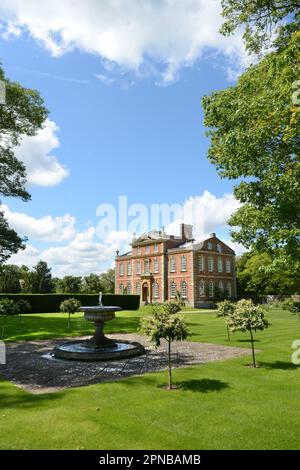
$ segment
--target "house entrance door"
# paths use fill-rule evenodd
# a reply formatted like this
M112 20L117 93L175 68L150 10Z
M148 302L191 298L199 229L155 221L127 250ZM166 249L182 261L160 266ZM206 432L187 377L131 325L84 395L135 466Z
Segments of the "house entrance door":
M142 300L143 302L147 302L148 300L148 285L146 284L144 284L142 288Z

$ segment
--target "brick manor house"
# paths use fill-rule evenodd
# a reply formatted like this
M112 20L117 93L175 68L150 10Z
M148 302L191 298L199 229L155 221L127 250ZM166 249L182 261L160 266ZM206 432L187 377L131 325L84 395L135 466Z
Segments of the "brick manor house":
M178 291L188 305L199 308L213 305L213 301L222 293L229 298L236 298L235 252L222 241L217 238L214 232L206 239L197 243L193 238L191 225L181 224L181 236L168 235L163 231L152 231L132 240L132 251L121 255L117 250L116 263L116 274L115 293L140 294L142 302L162 302L174 299Z

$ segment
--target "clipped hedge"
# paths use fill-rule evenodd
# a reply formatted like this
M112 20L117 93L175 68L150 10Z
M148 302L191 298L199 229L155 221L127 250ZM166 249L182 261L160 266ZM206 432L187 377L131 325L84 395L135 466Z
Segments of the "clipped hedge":
M69 293L71 294L0 294L0 299L7 298L17 301L23 299L30 303L31 307L30 313L52 313L60 311L60 303L66 299L73 298L78 299L82 305L90 306L97 305L99 300L99 294L75 294ZM109 305L118 306L125 310L138 310L140 302L140 297L136 295L103 294L102 299L102 304L105 306Z

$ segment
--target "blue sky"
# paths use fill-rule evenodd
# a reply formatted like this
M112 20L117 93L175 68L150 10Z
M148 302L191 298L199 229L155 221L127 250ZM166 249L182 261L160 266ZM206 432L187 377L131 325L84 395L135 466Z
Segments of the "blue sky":
M155 46L150 27L148 41L151 47L135 33L123 47L118 35L126 16L120 6L118 22L113 21L110 29L118 38L117 47L94 49L102 23L104 29L110 21L108 3L104 24L103 11L97 11L100 26L90 32L89 25L93 23L85 10L81 13L92 43L88 44L79 37L73 22L71 31L64 24L66 38L61 34L61 24L57 31L47 23L47 11L40 9L36 16L37 5L44 2L29 2L31 7L25 16L20 2L0 0L1 26L0 57L7 76L27 87L39 90L50 112L47 132L21 144L16 154L28 165L29 185L32 200L26 203L15 199L2 200L11 225L29 237L28 248L12 258L11 262L33 264L40 258L47 259L55 274L84 274L91 271L102 271L113 264L114 249L126 249L130 237L128 233L115 233L106 241L96 239L95 228L97 223L96 208L100 203L109 203L117 207L119 195L127 195L129 204L140 203L149 207L152 203L183 204L191 197L204 207L207 219L206 229L215 231L227 240L226 218L238 206L232 195L232 182L220 179L215 168L207 159L209 140L205 135L201 97L215 90L225 88L234 83L233 74L244 64L244 55L239 38L230 39L227 46L217 32L221 19L215 16L215 1L211 13L210 38L198 39L197 27L194 36L189 32L183 35L181 43L170 34L160 51L160 40L154 30ZM189 1L191 8L197 7L195 14L210 14L202 1ZM64 12L52 11L54 25L57 14L61 20L71 7L68 0L63 0ZM143 24L147 11L134 12L133 21ZM172 19L177 24L185 26L185 17ZM158 9L155 14L159 18L167 13ZM127 52L132 44L133 53ZM78 18L78 31L82 25ZM40 26L45 21L45 30ZM167 25L172 30L172 22Z

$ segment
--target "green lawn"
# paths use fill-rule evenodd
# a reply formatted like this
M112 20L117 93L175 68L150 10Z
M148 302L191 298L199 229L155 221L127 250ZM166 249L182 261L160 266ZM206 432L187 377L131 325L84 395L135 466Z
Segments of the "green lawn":
M251 360L251 356L175 370L174 381L182 386L180 390L168 392L160 387L167 379L165 372L153 373L116 382L94 385L45 395L31 395L4 381L0 382L0 449L216 449L300 449L299 368L290 362L292 340L300 339L300 324L295 315L283 311L271 310L268 315L272 325L268 330L256 334L257 359L261 366L256 370L247 366ZM90 334L93 328L78 315L72 318L72 331L68 333L66 316L50 314L9 319L6 332L8 340L22 340ZM214 312L185 314L192 333L190 340L227 344L225 327L222 319L217 319ZM107 324L106 332L134 332L145 309L134 312L123 312L118 314L117 319ZM235 334L230 344L242 347L249 347L247 334Z

